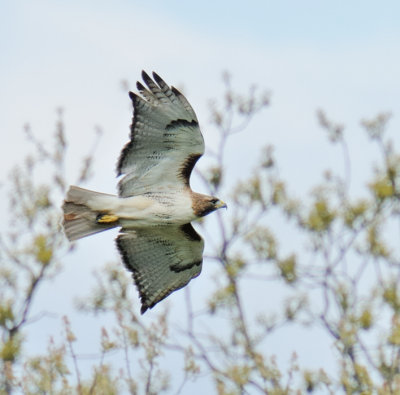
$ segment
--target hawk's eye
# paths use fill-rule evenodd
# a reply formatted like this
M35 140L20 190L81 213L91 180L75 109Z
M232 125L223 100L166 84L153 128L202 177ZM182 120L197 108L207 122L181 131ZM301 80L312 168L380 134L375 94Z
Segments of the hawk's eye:
M218 201L218 199L215 199L215 198L211 200L211 203L215 205Z

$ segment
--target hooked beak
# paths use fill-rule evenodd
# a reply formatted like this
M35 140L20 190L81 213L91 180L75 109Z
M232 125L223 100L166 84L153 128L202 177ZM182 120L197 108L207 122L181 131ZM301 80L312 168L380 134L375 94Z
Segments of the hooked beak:
M228 209L227 208L227 207L226 203L221 200L220 199L216 206L217 209L224 208Z

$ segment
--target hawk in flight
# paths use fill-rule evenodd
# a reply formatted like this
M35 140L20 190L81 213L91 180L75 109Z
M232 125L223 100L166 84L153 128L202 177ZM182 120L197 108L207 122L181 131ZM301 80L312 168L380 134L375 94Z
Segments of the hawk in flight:
M190 176L194 166L204 152L204 142L195 113L187 100L176 88L168 86L155 72L152 78L143 71L142 77L147 87L137 81L137 88L140 95L130 92L134 113L131 129L130 140L122 150L117 167L118 176L123 176L118 183L118 196L91 191L74 186L70 187L63 205L64 216L63 225L67 238L72 241L115 227L121 227L116 243L126 268L132 272L141 300L141 314L153 306L176 290L188 284L191 279L199 275L201 270L204 241L191 225L192 221L227 205L216 197L193 192L190 187Z

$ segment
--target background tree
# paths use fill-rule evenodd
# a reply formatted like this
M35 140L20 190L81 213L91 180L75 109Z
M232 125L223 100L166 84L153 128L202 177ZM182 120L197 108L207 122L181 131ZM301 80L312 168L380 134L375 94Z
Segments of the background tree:
M362 123L370 142L377 147L380 159L366 188L358 195L351 193L351 169L353 153L348 147L343 126L332 121L320 110L316 116L332 144L341 146L342 156L337 160L345 164L345 174L337 174L336 169L326 172L307 197L296 195L280 174L272 146L261 150L259 164L246 180L237 180L235 188L227 190L225 149L232 135L241 132L244 139L248 122L269 104L269 97L252 87L247 95L238 94L231 89L230 78L226 73L224 77L226 89L222 102L213 102L211 106L212 122L219 135L219 144L212 150L209 167L199 174L209 192L223 196L230 194L228 214L219 212L201 229L209 246L204 265L216 263L214 278L207 300L195 308L189 286L184 291L186 304L183 322L172 322L169 308L160 308L151 321L138 315L132 282L120 263L108 264L96 279L96 286L80 304L81 313L113 316L101 330L100 350L90 374L82 374L80 353L75 346L77 337L68 318L63 317L64 341L59 344L51 341L42 355L32 356L23 348L30 329L41 316L32 316L31 308L41 284L56 275L68 248L59 226L60 202L66 187L64 172L66 143L61 111L57 123L54 148L49 149L35 139L29 128L25 130L36 152L14 171L10 184L10 227L0 238L0 334L1 391L5 393L72 393L87 394L137 393L156 394L163 392L184 393L191 383L208 378L218 394L262 393L275 394L304 393L366 393L394 394L400 392L400 310L398 237L400 156L386 134L389 115L384 113ZM320 369L311 370L303 367L294 347L292 360L282 367L268 348L268 341L275 336L285 336L285 328L321 328L331 346L336 368L327 370L322 354ZM81 182L90 174L91 152L83 162ZM42 170L52 174L44 184L37 181ZM172 355L180 358L181 369L168 363ZM116 354L123 364L117 367L114 363Z

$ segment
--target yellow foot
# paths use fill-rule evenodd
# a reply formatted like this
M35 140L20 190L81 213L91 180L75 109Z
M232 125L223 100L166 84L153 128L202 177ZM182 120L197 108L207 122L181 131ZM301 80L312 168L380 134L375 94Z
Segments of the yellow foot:
M119 217L115 215L111 214L99 214L96 220L98 222L96 223L104 224L116 222L119 220Z

